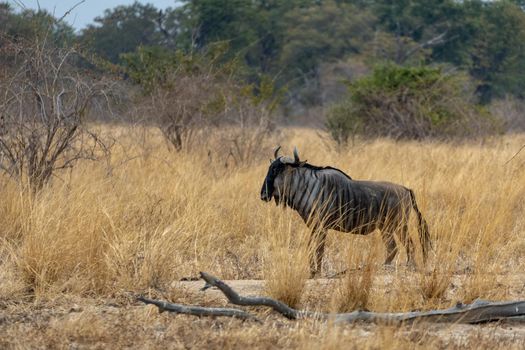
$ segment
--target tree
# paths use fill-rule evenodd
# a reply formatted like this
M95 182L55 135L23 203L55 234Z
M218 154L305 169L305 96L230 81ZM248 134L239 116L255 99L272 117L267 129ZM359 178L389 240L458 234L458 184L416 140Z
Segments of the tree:
M412 54L417 53L417 48L428 48L429 52L425 56L425 61L444 61L458 64L462 63L460 55L464 35L462 7L461 3L453 0L408 0L396 1L378 0L372 2L369 7L378 17L379 28L393 36L386 45L395 46L395 50L387 49L394 52L393 58L396 63L403 64Z
M381 27L395 38L384 41L387 48L394 43L402 51L409 51L433 38L437 38L444 34L438 45L433 45L423 58L425 63L438 62L447 62L468 71L472 77L478 81L476 92L481 103L488 103L493 98L509 93L521 96L525 82L524 57L524 48L525 14L522 9L522 1L492 1L472 0L459 2L451 0L406 0L393 2L384 0L376 0L369 5L380 19ZM398 63L406 63L402 60L393 59Z
M244 163L250 159L271 130L273 113L280 101L280 96L272 81L265 76L261 76L258 84L248 84L238 75L239 66L237 60L228 60L223 57L229 47L224 43L217 43L197 52L186 53L181 50L172 51L156 47L140 47L136 52L122 55L128 76L143 88L143 102L152 118L152 122L156 124L172 148L177 151L190 149L194 144L196 136L206 128L222 125L233 126L222 144L232 144L225 157L232 157L237 163Z
M20 39L33 40L36 38L42 39L52 42L56 45L61 46L72 43L75 39L74 29L62 21L58 20L45 10L36 10L26 9L19 13L15 12L12 6L5 2L0 2L0 34L6 35L16 40Z
M317 90L318 72L319 64L323 61L334 61L353 54L359 54L374 37L373 27L375 20L374 16L365 10L359 9L355 6L334 1L326 1L321 3L291 11L284 17L286 28L279 60L279 67L286 67L283 73L283 80L296 82L289 85L304 85L310 81L314 81L313 93L306 99L302 101L311 104L320 103L315 96L319 95Z
M424 66L418 67L405 67L391 64L376 66L372 74L356 81L348 83L348 98L331 108L327 121L327 126L333 138L340 143L346 143L349 137L357 133L369 136L384 136L396 138L420 139L428 137L470 136L485 132L490 120L469 101L470 94L464 91L469 81L460 74L444 74L441 69Z
M119 58L122 53L133 52L140 45L148 46L161 45L165 43L166 34L163 33L162 21L164 17L160 11L152 5L148 4L146 5L136 2L129 6L117 6L116 8L105 11L103 16L95 18L95 25L90 25L83 31L80 39L83 44L89 47L95 52L105 58L115 63L119 62Z
M524 92L525 87L525 13L517 5L507 1L487 2L477 0L465 2L465 10L468 15L469 24L474 30L473 38L467 43L466 51L468 52L469 61L467 66L470 73L478 82L476 93L482 103L488 103L494 97L501 97L508 93L524 98Z
M282 30L282 21L277 20L276 16L281 15L287 2L282 0L268 1L233 0L228 2L217 0L198 0L189 2L184 5L184 11L189 19L184 25L191 27L192 43L198 49L202 49L213 43L220 42L227 42L231 50L223 57L228 60L237 56L242 58L247 68L258 71L269 72L279 49L279 37Z
M195 43L198 48L206 47L208 44L219 41L229 41L230 48L234 51L247 47L253 42L257 40L256 29L255 29L257 18L256 8L251 1L245 0L232 0L227 2L214 0L196 0L188 3L187 5L193 18L193 24L196 30Z

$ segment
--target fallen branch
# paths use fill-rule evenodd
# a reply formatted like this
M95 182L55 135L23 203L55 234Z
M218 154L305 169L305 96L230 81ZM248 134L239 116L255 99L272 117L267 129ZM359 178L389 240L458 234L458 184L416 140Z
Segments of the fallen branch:
M311 318L311 317L318 318L326 318L325 314L306 311L302 311L294 309L282 302L268 297L245 297L240 295L225 283L217 278L205 272L200 272L200 276L206 283L205 287L201 290L205 290L211 287L217 287L226 296L230 303L237 305L248 306L265 306L270 307L284 316L290 319Z
M525 322L525 301L493 302L478 300L471 304L458 303L455 307L443 310L419 311L400 313L383 313L363 311L355 311L351 313L331 314L294 309L282 302L268 297L246 297L240 295L224 282L206 272L201 272L200 276L206 283L202 291L212 287L218 288L232 304L244 306L264 306L269 307L286 317L293 320L309 318L330 319L340 323L366 322L381 323L410 323L416 321L443 323L455 323L474 324L506 320L516 322ZM164 311L201 316L223 316L236 317L241 319L261 321L254 316L241 310L224 308L209 308L174 304L140 297L137 299L147 304L156 305L160 311Z
M431 322L438 323L455 323L474 324L498 321L507 319L518 322L525 322L525 301L497 302L493 302L478 300L471 304L463 304L459 303L454 307L448 309L419 312L393 313L380 313L359 311L343 314L335 314L335 322L352 322L361 321L379 323L397 323L401 322L408 323L415 321Z
M181 314L200 316L221 316L238 318L244 320L252 320L260 322L258 318L242 310L230 308L214 308L208 307L192 306L170 303L163 301L154 300L140 296L136 299L146 304L156 305L161 313L165 311Z
M199 273L207 284L204 289L209 288L211 286L217 287L228 299L231 303L236 305L267 306L272 308L286 317L290 319L308 318L312 317L322 319L333 318L337 322L355 322L359 321L379 323L396 323L403 322L408 323L413 321L463 323L471 324L498 321L503 319L512 317L515 321L520 321L519 317L525 317L525 301L499 302L491 302L479 300L469 305L459 303L454 307L448 309L417 312L395 313L382 313L362 311L355 311L351 313L334 314L320 313L296 310L281 302L268 297L245 297L241 296L225 283L215 277L203 272Z

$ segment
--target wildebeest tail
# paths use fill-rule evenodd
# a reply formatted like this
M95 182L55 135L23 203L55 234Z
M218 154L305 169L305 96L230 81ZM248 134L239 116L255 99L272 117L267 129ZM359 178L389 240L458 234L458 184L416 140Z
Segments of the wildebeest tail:
M420 241L422 248L423 256L425 262L428 255L428 252L432 247L428 226L426 222L418 208L413 191L409 189L412 206L415 211L417 215L418 221L418 229Z

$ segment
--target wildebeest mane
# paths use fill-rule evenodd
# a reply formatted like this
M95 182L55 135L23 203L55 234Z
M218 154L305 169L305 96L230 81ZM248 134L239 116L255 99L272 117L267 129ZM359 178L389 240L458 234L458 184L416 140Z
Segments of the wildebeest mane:
M301 166L303 167L314 170L334 170L339 172L349 179L350 180L352 180L352 178L347 174L343 171L337 168L335 168L330 166L326 166L322 167L313 165L308 163L306 163Z

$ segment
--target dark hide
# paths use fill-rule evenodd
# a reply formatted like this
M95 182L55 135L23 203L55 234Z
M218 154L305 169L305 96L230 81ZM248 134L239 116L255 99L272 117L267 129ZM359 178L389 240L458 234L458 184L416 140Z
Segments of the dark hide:
M261 191L261 199L267 201L274 198L276 203L288 206L296 210L313 232L322 241L316 243L316 264L312 263L313 274L319 270L324 248L325 229L330 229L364 235L371 233L377 229L381 231L387 250L386 264L390 264L398 251L393 235L397 234L406 247L409 261L412 257L412 243L408 235L408 221L411 209L414 209L418 216L420 238L425 259L430 243L427 224L418 209L413 192L406 187L388 182L357 181L338 169L327 167L318 167L297 161L298 157L295 161L285 157L276 158L270 166Z

